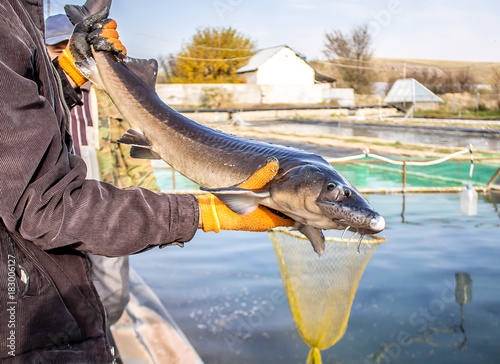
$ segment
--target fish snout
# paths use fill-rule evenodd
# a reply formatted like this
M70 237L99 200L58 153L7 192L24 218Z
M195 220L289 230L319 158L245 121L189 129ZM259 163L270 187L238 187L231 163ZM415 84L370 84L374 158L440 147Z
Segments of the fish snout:
M378 215L370 220L370 228L375 232L373 233L377 233L385 229L385 220L382 216Z

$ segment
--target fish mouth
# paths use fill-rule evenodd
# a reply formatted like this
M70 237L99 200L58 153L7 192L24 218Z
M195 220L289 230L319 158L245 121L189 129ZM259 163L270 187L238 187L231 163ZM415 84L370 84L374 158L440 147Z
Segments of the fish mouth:
M376 234L385 229L385 219L380 214L369 208L364 207L344 206L338 203L328 201L322 202L317 201L317 203L322 209L326 216L329 216L331 221L339 227L332 227L341 230L348 230L356 232L360 234Z
M368 225L359 226L354 222L350 223L344 219L340 219L332 218L332 220L335 224L339 225L339 230L349 230L354 231L361 234L377 234L385 229L385 219L381 215L377 215L369 220Z
M367 234L377 234L385 228L385 219L380 215L374 212L376 216L372 217L368 224L369 226L368 228L364 227L359 227L348 225L343 228L343 232L341 238L343 241L346 232L350 230L354 232L351 236L347 241L348 245L351 241L355 235L359 234L359 237L357 245L357 253L360 253L360 248L362 241ZM344 224L347 222L344 220L339 220L334 218L331 220L338 224Z
M342 234L341 239L344 239L346 232L350 230L354 232L347 242L348 243L353 239L355 235L359 234L359 237L357 245L357 252L360 253L360 248L363 238L368 234L376 234L382 231L385 227L385 219L381 216L376 213L375 212L376 216L372 217L369 223L369 228L363 227L360 228L355 226L349 226L351 225L346 226ZM336 219L331 219L334 221Z

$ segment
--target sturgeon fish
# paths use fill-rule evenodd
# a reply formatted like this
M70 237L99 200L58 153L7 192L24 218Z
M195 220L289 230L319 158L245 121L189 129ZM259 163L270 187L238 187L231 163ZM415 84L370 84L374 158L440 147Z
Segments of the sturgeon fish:
M384 218L372 208L351 183L341 175L321 156L298 149L235 136L215 130L195 122L177 112L165 104L154 91L158 66L156 60L142 60L105 52L93 52L93 60L87 60L77 65L85 74L107 92L131 127L118 141L132 146L131 155L138 158L162 159L180 173L207 191L214 194L237 214L248 214L261 205L280 212L294 220L296 228L309 239L315 252L320 255L324 252L325 240L321 229L349 230L360 234L358 248L365 234L376 234L385 228ZM236 187L271 160L279 162L279 170L273 179L261 190L247 190ZM106 6L110 8L111 0L87 0L84 6L66 5L65 10L73 25Z

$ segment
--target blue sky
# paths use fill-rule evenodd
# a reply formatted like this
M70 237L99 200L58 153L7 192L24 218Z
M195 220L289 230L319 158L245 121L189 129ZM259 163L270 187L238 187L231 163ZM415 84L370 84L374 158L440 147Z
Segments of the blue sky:
M308 60L323 59L324 37L326 31L337 29L347 32L357 25L368 24L373 40L374 57L386 58L500 62L500 0L362 0L344 1L310 0L278 0L274 1L252 0L141 0L114 0L110 16L118 21L118 29L123 42L132 57L152 58L180 51L182 44L188 42L197 29L209 26L231 26L257 42L258 49L285 44L306 56ZM50 0L50 15L62 12L65 0ZM84 0L75 0L73 4L83 4Z

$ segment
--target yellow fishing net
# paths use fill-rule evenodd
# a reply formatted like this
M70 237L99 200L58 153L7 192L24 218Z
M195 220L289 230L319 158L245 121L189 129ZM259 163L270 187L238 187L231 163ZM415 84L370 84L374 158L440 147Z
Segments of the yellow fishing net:
M320 257L314 252L309 242L302 234L282 228L277 228L269 232L278 261L285 290L296 327L300 335L306 344L311 347L307 360L311 364L321 364L321 356L320 351L329 348L342 338L346 330L351 307L360 279L369 260L378 245L387 240L377 237L365 237L357 254L357 240L348 244L347 239L333 238L326 238L325 253Z

